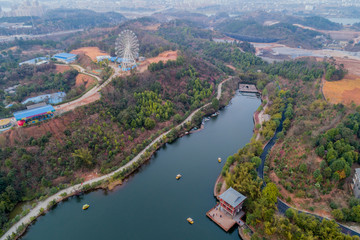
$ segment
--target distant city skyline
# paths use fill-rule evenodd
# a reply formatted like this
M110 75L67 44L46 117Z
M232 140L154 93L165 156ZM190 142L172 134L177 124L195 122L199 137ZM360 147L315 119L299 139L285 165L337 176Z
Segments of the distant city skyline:
M12 1L4 0L0 0L0 7L4 15L15 16L25 16L29 14L40 15L47 9L56 8L72 8L87 9L100 12L104 12L113 11L127 14L131 17L135 17L169 9L176 9L194 11L209 14L215 13L221 11L231 13L256 11L260 10L269 11L278 11L301 12L332 16L334 17L342 14L339 8L346 8L353 7L360 13L360 0L267 0L178 0L136 0L130 1L126 0L98 0L94 1L88 0L38 0L35 5L33 0L18 0ZM12 13L4 14L10 11L11 9Z

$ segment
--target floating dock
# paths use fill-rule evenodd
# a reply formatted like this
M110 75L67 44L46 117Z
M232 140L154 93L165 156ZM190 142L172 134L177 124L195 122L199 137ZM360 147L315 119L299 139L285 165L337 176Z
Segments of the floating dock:
M224 211L222 211L220 205L218 205L216 206L206 213L207 216L218 225L225 231L228 232L233 226L237 224L237 225L241 226L245 223L240 219L245 213L242 211L233 218L228 214Z
M256 87L255 85L251 84L239 84L239 91L242 92L256 93L260 93L259 92Z

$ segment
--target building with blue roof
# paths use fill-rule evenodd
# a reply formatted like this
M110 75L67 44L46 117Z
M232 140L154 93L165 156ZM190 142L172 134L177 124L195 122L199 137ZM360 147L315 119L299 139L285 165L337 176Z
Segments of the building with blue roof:
M40 57L32 59L19 63L19 66L26 64L31 65L39 65L47 63L49 63L49 57Z
M68 64L74 62L76 60L77 56L76 54L66 53L58 53L60 54L56 54L52 56L52 58L58 61Z
M55 109L50 105L43 105L43 106L31 108L31 107L26 110L16 112L13 114L18 123L19 126L23 126L25 124L31 124L39 122L48 119L52 118L54 115Z
M235 216L242 208L244 200L245 202L246 197L232 188L231 186L229 189L228 189L217 198L221 201L220 202L221 208L231 215L231 216Z

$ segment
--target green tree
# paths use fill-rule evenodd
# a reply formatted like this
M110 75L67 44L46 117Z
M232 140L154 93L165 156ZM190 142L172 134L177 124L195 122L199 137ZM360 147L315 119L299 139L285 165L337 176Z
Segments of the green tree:
M144 125L146 129L150 130L154 128L156 124L156 122L152 119L148 117L148 118L145 119L145 121Z
M331 213L334 218L338 221L342 221L344 218L343 212L339 209L334 209Z
M219 100L217 98L213 98L212 101L212 107L216 110L220 109L219 108Z
M251 160L251 162L255 164L255 168L258 168L260 165L262 161L261 158L255 156L255 158L254 156Z
M80 167L83 165L88 166L86 167L90 167L94 164L93 159L91 151L87 148L84 148L86 147L75 150L72 154L75 160L75 165L76 167Z

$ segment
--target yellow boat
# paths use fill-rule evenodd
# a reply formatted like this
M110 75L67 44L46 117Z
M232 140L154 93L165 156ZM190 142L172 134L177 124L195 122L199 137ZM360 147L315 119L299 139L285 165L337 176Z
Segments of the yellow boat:
M178 180L183 176L180 174L178 174L176 177L177 181Z
M84 205L83 205L82 209L85 210L89 208L89 206L90 205L86 204Z
M218 161L220 164L222 160L219 156Z
M191 224L195 223L194 222L194 220L193 219L189 217L188 219L187 217L187 221Z

